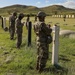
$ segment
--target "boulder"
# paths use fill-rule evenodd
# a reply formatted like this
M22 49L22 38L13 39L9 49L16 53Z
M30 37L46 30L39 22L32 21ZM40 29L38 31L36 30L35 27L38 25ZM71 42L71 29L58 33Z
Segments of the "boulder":
M75 38L75 31L69 30L60 30L59 35L62 36L71 38Z

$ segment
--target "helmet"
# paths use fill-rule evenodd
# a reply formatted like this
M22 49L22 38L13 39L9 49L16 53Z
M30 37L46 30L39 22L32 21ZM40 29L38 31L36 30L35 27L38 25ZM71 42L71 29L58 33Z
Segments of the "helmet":
M16 16L18 14L15 12L13 12L13 15Z
M21 12L18 16L19 19L21 20L25 15L22 13Z
M30 17L29 13L27 16L28 17Z
M19 17L24 17L24 15L25 14L21 13L20 12Z
M39 11L37 15L37 17L41 16L46 17L46 14L44 12L40 11Z

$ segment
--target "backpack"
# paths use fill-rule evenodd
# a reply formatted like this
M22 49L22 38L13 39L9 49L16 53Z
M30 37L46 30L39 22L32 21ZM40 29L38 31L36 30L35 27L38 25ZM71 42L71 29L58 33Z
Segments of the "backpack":
M51 30L49 32L51 33L47 34L46 33L46 32L42 30L45 34L46 36L46 40L47 44L53 43L52 42L52 35L51 34L52 30L49 26L48 28ZM42 27L41 26L41 28L42 28Z
M51 34L47 36L47 44L50 44L52 42L52 38Z

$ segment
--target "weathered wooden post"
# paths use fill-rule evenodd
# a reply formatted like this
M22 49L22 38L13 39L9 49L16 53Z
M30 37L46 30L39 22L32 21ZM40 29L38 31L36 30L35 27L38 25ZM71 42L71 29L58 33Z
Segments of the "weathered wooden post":
M70 17L68 16L70 15L66 15L66 18Z
M2 29L3 27L3 16L2 18Z
M55 17L56 19L56 14Z
M59 26L55 25L54 27L53 36L53 42L52 55L52 65L58 65L58 56L59 44Z
M3 23L3 27L5 30L6 24L6 18L4 18Z
M54 15L51 16L54 18Z
M71 15L69 15L69 18L71 18Z
M63 18L63 15L61 15L61 18Z
M32 26L32 22L28 22L28 46L32 45L31 44L31 32Z
M3 29L3 18L4 17L0 16L1 22L2 25L1 25Z
M72 19L73 17L74 19L75 15L72 15Z
M60 15L57 15L57 19L59 16Z
M59 18L61 18L61 15L59 15Z

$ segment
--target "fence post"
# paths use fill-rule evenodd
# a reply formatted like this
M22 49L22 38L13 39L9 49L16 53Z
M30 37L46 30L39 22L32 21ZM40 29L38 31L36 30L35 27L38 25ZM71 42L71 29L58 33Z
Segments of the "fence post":
M32 45L31 44L31 35L32 23L30 22L28 22L28 46Z
M3 24L3 28L7 27L6 26L6 19L5 17L3 22L5 22Z
M1 16L0 15L1 23L2 29L3 27L3 17Z
M2 29L3 27L3 17L1 17L2 21Z
M55 25L54 27L55 31L53 31L53 41L52 54L52 65L58 65L58 56L59 44L59 26Z

